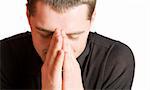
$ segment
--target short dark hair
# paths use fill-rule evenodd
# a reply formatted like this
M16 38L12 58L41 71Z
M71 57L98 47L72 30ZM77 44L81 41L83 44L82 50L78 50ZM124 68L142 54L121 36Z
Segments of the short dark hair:
M36 11L36 7L35 7L37 2L40 1L41 1L46 4L48 4L51 8L60 13L65 12L65 10L66 10L73 7L80 5L85 4L87 5L89 10L88 15L88 19L91 19L93 13L95 8L96 2L96 0L27 0L27 5L26 3L27 7L28 11L29 9L29 15L31 16L32 15L33 16L34 15Z

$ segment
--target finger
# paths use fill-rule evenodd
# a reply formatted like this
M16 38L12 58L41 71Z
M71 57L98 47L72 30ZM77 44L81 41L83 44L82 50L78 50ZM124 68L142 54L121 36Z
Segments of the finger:
M51 66L54 62L55 57L57 56L58 50L61 50L62 46L62 38L60 30L56 30L52 38L48 52L46 58L47 56L46 60L48 60L45 62Z
M63 30L62 33L63 40L62 49L66 52L68 52L68 42L66 38L67 38L66 34Z
M63 39L63 43L62 47L63 45L63 50L65 51L64 56L63 71L63 83L62 87L63 85L63 90L68 90L66 89L70 90L71 88L75 88L74 89L78 87L81 87L82 84L81 81L82 83L81 75L80 77L81 74L79 65L77 61L74 57L72 47L71 49L71 44L70 44L68 39L65 34L64 36L62 32ZM72 81L72 80L76 82L77 82L77 84L73 82ZM81 83L81 85L78 85L78 82Z
M68 42L67 37L64 31L62 31L62 35L63 39L62 49L63 49L65 53L63 54L65 54L64 57L63 72L69 72L71 68L70 65L71 67L71 63L70 59L71 61L70 55L68 43L69 41Z
M70 52L70 56L72 59L76 59L73 48L67 38L68 44L68 52Z
M49 47L46 55L46 58L49 58L53 45L54 47L54 41L56 40L54 40L57 35L59 35L59 31L60 30L56 29L50 41ZM50 61L46 59L46 61L44 62Z
M63 72L71 72L71 71L73 67L73 63L72 65L71 59L69 53L70 52L65 52L64 55L63 70ZM69 74L68 73L68 75L69 75Z
M54 82L51 82L55 85L53 86L58 86L56 87L60 89L59 90L62 88L62 68L64 57L64 51L63 50L59 50L55 59L52 69L50 69L50 73L52 77L52 80L53 78ZM58 90L58 89L57 89L57 90Z
M64 60L64 51L63 50L59 50L57 54L57 58L56 56L53 67L53 71L56 75L60 73L62 73L62 68Z
M63 43L62 47L64 51L68 53L68 57L71 58L68 60L71 60L70 62L74 61L72 60L76 61L77 60L73 60L75 59L74 52L72 48L69 40L65 32L63 31L62 30Z
M62 83L63 90L71 90L71 88L75 88L74 89L79 87L78 86L76 83L73 82L76 82L79 83L77 82L81 83L82 81L80 80L82 80L80 76L81 75L80 70L80 68L79 67L75 67L77 66L71 61L73 61L70 57L69 55L71 54L68 52L63 53L66 54L64 56L63 71L63 76L62 80L63 84ZM75 89L77 90L79 89Z
M64 31L62 31L63 43L62 47L65 52L64 66L63 67L64 71L69 71L67 70L72 71L70 70L72 66L72 69L75 65L78 66L78 63L74 55L74 52L72 48L68 38L67 37L67 36Z
M66 62L65 66L66 68L64 69L69 69L67 70L71 71L73 70L70 70L72 66L72 69L76 68L75 67L79 68L79 64L77 60L76 59L75 54L74 56L74 52L69 40L66 35L64 35L63 40L63 46L65 53L65 57L67 54L67 59L66 57L64 61ZM63 32L62 35L63 37ZM66 70L64 70L64 71L65 71Z
M61 33L59 32L62 32L58 29L56 29L52 37L49 48L49 51L52 51L50 50L54 48L51 47L54 47L54 44L56 40L56 36L57 38Z
M65 52L64 55L63 69L63 78L62 79L63 83L62 87L63 85L63 90L65 90L65 88L69 85L70 87L70 84L67 83L71 81L69 81L71 75L69 74L71 73L70 70L71 70L70 66L71 64L69 62L69 56L67 52Z
M57 41L63 41L59 39L62 39L59 37L63 35L61 35L61 30L60 29L56 29L56 31L55 31L50 44L50 49L49 47L50 51L54 50L54 47L56 47L56 44L60 42ZM61 47L62 46L58 47L61 48Z

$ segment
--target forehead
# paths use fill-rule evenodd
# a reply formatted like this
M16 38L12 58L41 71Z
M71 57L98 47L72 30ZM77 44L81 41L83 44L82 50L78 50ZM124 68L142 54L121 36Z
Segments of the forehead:
M74 7L69 9L62 13L59 13L54 10L48 5L45 4L41 2L37 2L36 7L36 13L34 17L33 15L34 22L35 20L35 25L41 26L47 28L51 29L51 28L55 29L56 28L66 29L75 28L73 29L80 27L78 28L82 28L86 27L86 23L90 20L87 19L88 13L88 8L86 4L85 6L85 4Z

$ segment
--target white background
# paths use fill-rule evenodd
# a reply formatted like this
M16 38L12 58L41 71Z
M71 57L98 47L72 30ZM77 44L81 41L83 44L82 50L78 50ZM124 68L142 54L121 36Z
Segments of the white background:
M97 6L97 14L95 23L93 31L95 31L103 35L123 42L127 44L132 50L134 54L136 63L135 75L132 90L150 90L150 0L96 0L98 1ZM0 5L0 39L4 38L9 37L18 33L24 32L28 30L30 31L30 30L26 17L26 8L25 6L26 0L1 0Z

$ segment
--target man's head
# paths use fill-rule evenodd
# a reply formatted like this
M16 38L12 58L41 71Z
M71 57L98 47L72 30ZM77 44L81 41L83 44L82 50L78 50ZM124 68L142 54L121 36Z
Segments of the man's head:
M66 11L67 10L80 5L85 4L87 5L88 9L88 19L91 19L93 13L95 8L96 0L27 0L27 7L29 11L30 16L31 15L34 15L36 11L36 3L39 1L43 2L44 4L48 5L54 10L59 13L62 13Z
M44 60L49 46L50 44L51 38L53 34L53 33L56 29L60 29L64 31L67 35L74 51L76 57L78 57L83 51L85 47L87 39L94 17L94 12L96 1L97 0L28 0L27 7L27 15L31 29L32 33L32 37L34 46L36 50L42 59L43 60Z

